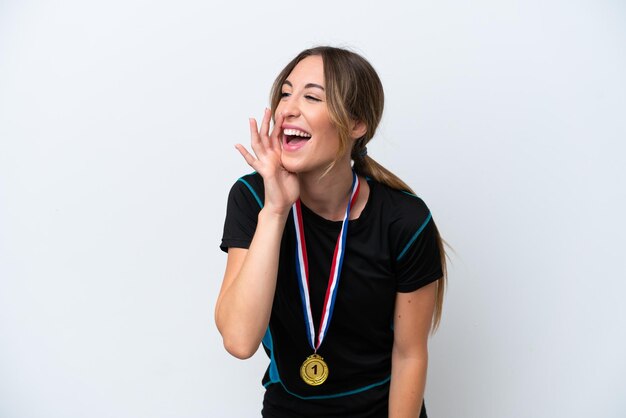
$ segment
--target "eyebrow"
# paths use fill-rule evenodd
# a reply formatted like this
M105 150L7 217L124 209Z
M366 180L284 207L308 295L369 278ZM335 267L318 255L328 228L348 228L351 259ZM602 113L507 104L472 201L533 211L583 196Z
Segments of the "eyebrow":
M314 83L308 83L304 86L305 90L307 88L317 88L323 90L321 91L325 91L324 87L318 84ZM283 84L283 85L286 84L290 86L290 87L294 87L293 86L291 82L287 80L285 80Z

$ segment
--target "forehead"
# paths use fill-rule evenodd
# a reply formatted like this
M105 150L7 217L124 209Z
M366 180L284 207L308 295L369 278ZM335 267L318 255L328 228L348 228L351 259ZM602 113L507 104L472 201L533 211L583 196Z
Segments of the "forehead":
M291 85L313 83L324 86L324 77L323 60L321 56L309 56L300 61L294 68L287 78L288 81L293 84Z

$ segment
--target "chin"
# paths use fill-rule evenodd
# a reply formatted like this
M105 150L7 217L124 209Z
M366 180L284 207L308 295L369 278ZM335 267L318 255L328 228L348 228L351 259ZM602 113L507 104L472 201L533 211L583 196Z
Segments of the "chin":
M324 163L320 163L320 161L313 162L302 157L286 156L283 154L281 158L281 162L283 166L287 171L298 174L313 172L318 171L324 171L328 166L331 162Z
M282 153L281 159L281 163L286 170L293 173L299 173L306 170L306 163L300 158L292 156L288 156Z

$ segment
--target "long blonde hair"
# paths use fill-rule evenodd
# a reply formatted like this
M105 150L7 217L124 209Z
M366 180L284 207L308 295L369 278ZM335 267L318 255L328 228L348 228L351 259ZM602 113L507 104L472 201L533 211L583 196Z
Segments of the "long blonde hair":
M323 60L326 98L330 116L332 121L338 129L340 141L337 157L343 155L347 147L352 146L351 157L354 162L353 168L358 175L371 178L392 188L408 192L414 194L413 190L403 181L366 154L366 146L373 137L382 117L384 105L384 93L382 84L375 70L368 61L356 53L343 49L325 46L321 46L302 51L280 72L273 84L270 97L272 111L276 109L281 99L282 86L296 65L305 58L311 56L321 56ZM436 301L432 322L432 332L436 331L441 321L444 295L447 280L446 257L443 240L435 226L436 242L440 253L443 275L437 282ZM350 134L353 121L362 121L367 128L365 135L353 142Z

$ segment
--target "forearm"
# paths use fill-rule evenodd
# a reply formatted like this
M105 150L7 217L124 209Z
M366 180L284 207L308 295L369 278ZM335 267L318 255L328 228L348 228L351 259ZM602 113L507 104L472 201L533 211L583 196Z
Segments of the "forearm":
M423 401L427 373L428 355L427 348L417 353L412 353L411 355L398 353L395 349L392 356L392 375L390 387L389 402L389 418L418 418Z
M216 324L223 338L226 349L232 354L240 358L247 358L256 352L268 325L276 286L280 245L287 215L278 215L262 210L259 214L257 228L240 270L228 288L224 290L216 308Z

